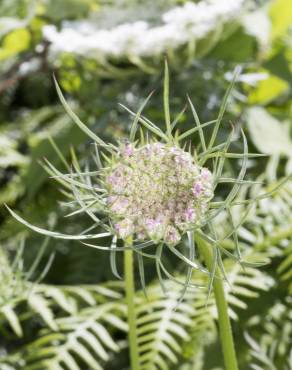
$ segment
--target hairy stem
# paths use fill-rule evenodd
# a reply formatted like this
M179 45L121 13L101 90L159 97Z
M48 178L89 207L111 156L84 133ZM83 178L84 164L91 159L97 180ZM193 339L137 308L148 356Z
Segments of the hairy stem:
M223 280L219 278L215 278L213 284L215 298L217 309L220 334L221 345L223 353L225 366L225 370L238 370L238 368L234 344L230 320L228 314L228 305L226 299L223 283ZM197 244L200 252L210 272L212 270L213 260L212 248L207 242L200 238L196 237ZM216 276L221 276L219 268L216 268Z
M124 268L126 299L127 306L128 310L128 315L129 335L128 333L130 356L131 366L131 370L139 370L139 359L137 341L136 311L135 310L135 296L134 273L134 269L133 250L124 250Z

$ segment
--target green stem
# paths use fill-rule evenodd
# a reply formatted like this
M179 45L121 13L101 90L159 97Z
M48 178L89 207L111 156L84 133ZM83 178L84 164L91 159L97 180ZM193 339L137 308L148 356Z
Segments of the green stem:
M129 332L128 336L130 353L131 370L139 370L139 360L137 340L136 312L135 309L135 294L134 275L134 271L133 250L124 250L124 273L125 279L126 301L128 309L128 320Z
M228 305L226 299L223 283L223 279L215 277L213 284L215 299L217 308L219 325L221 344L222 349L223 353L225 366L225 370L238 370L238 368L234 344L230 320L228 314ZM212 270L213 260L213 255L211 246L207 242L200 238L196 237L197 244L200 252L204 259L208 269L210 272ZM216 268L216 277L221 276L219 268Z

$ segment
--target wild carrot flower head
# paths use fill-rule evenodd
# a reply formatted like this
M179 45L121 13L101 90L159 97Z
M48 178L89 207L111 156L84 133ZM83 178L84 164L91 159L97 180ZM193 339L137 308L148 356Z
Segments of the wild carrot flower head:
M106 173L105 184L108 194L107 201L111 216L118 236L122 239L133 237L138 240L150 239L156 243L163 242L168 245L176 245L181 240L182 234L200 224L203 219L208 208L208 204L213 195L212 175L208 169L197 166L191 154L174 145L163 144L158 142L145 145L137 148L132 144L125 144L120 147L117 158Z

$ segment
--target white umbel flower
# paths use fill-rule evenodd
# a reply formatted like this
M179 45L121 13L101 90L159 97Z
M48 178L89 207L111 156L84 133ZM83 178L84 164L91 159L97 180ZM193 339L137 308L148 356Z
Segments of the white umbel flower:
M182 6L176 7L168 11L161 16L161 24L153 27L148 23L140 20L132 23L127 23L121 24L111 29L100 29L95 25L86 21L71 22L64 25L62 29L58 32L56 27L51 25L45 26L43 30L44 37L51 43L50 49L52 57L64 52L69 52L82 56L95 58L101 60L112 58L144 57L157 55L161 55L171 49L176 49L186 44L191 41L200 40L223 23L233 19L239 15L244 2L243 0L205 0L198 3L187 2Z

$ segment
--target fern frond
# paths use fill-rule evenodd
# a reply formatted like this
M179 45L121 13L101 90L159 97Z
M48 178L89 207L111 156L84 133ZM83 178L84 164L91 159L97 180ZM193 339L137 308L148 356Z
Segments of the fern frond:
M141 370L156 369L169 369L170 364L176 364L184 349L184 344L192 340L192 328L199 330L207 325L212 324L211 313L211 304L206 306L205 296L204 292L195 292L187 291L181 303L177 305L178 300L181 298L181 288L170 280L165 282L165 288L168 293L165 295L161 288L160 284L155 285L147 289L148 300L142 295L137 298L137 315L139 355Z
M31 370L36 369L84 369L84 366L94 369L103 369L103 365L110 359L110 352L118 352L120 348L113 336L115 331L123 332L127 331L126 316L126 308L123 301L122 284L108 283L103 285L73 286L62 286L58 287L41 284L32 285L30 295L22 299L25 304L18 319L16 312L18 306L12 307L5 306L5 316L16 333L23 333L21 318L30 319L40 318L43 328L35 336L39 338L27 345L17 353L7 355L7 364L10 360L17 366L21 365L21 369Z
M249 321L248 326L248 332L244 334L250 347L249 354L253 360L252 359L251 369L262 370L279 370L277 369L290 370L292 367L292 352L291 348L292 334L292 307L290 298L287 298L281 302L276 302L269 310L265 317L254 316ZM253 334L249 333L253 330Z
M58 328L54 333L46 329L41 332L41 337L26 347L25 354L25 365L22 370L45 369L59 369L82 370L85 366L95 370L99 370L103 369L103 364L111 358L109 353L119 351L119 347L113 337L111 332L115 330L127 331L127 325L124 320L125 318L125 305L115 302L113 303L105 303L98 306L88 307L73 316L63 317L55 320Z
M292 277L292 215L292 184L291 181L282 186L271 198L261 200L254 208L247 219L245 224L238 230L241 237L247 244L252 245L255 251L265 252L271 257L280 257L282 260L277 269L281 280L289 283ZM292 290L292 282L288 285L291 292Z
M248 305L245 300L247 299L259 297L261 291L267 291L273 287L275 283L273 278L266 273L258 269L250 267L243 267L234 260L226 259L224 263L229 284L225 286L227 297L230 307L230 316L234 319L238 318L237 314L233 309L247 309ZM246 253L242 258L252 258L256 257L258 259L258 254L253 255L252 251L249 257Z

